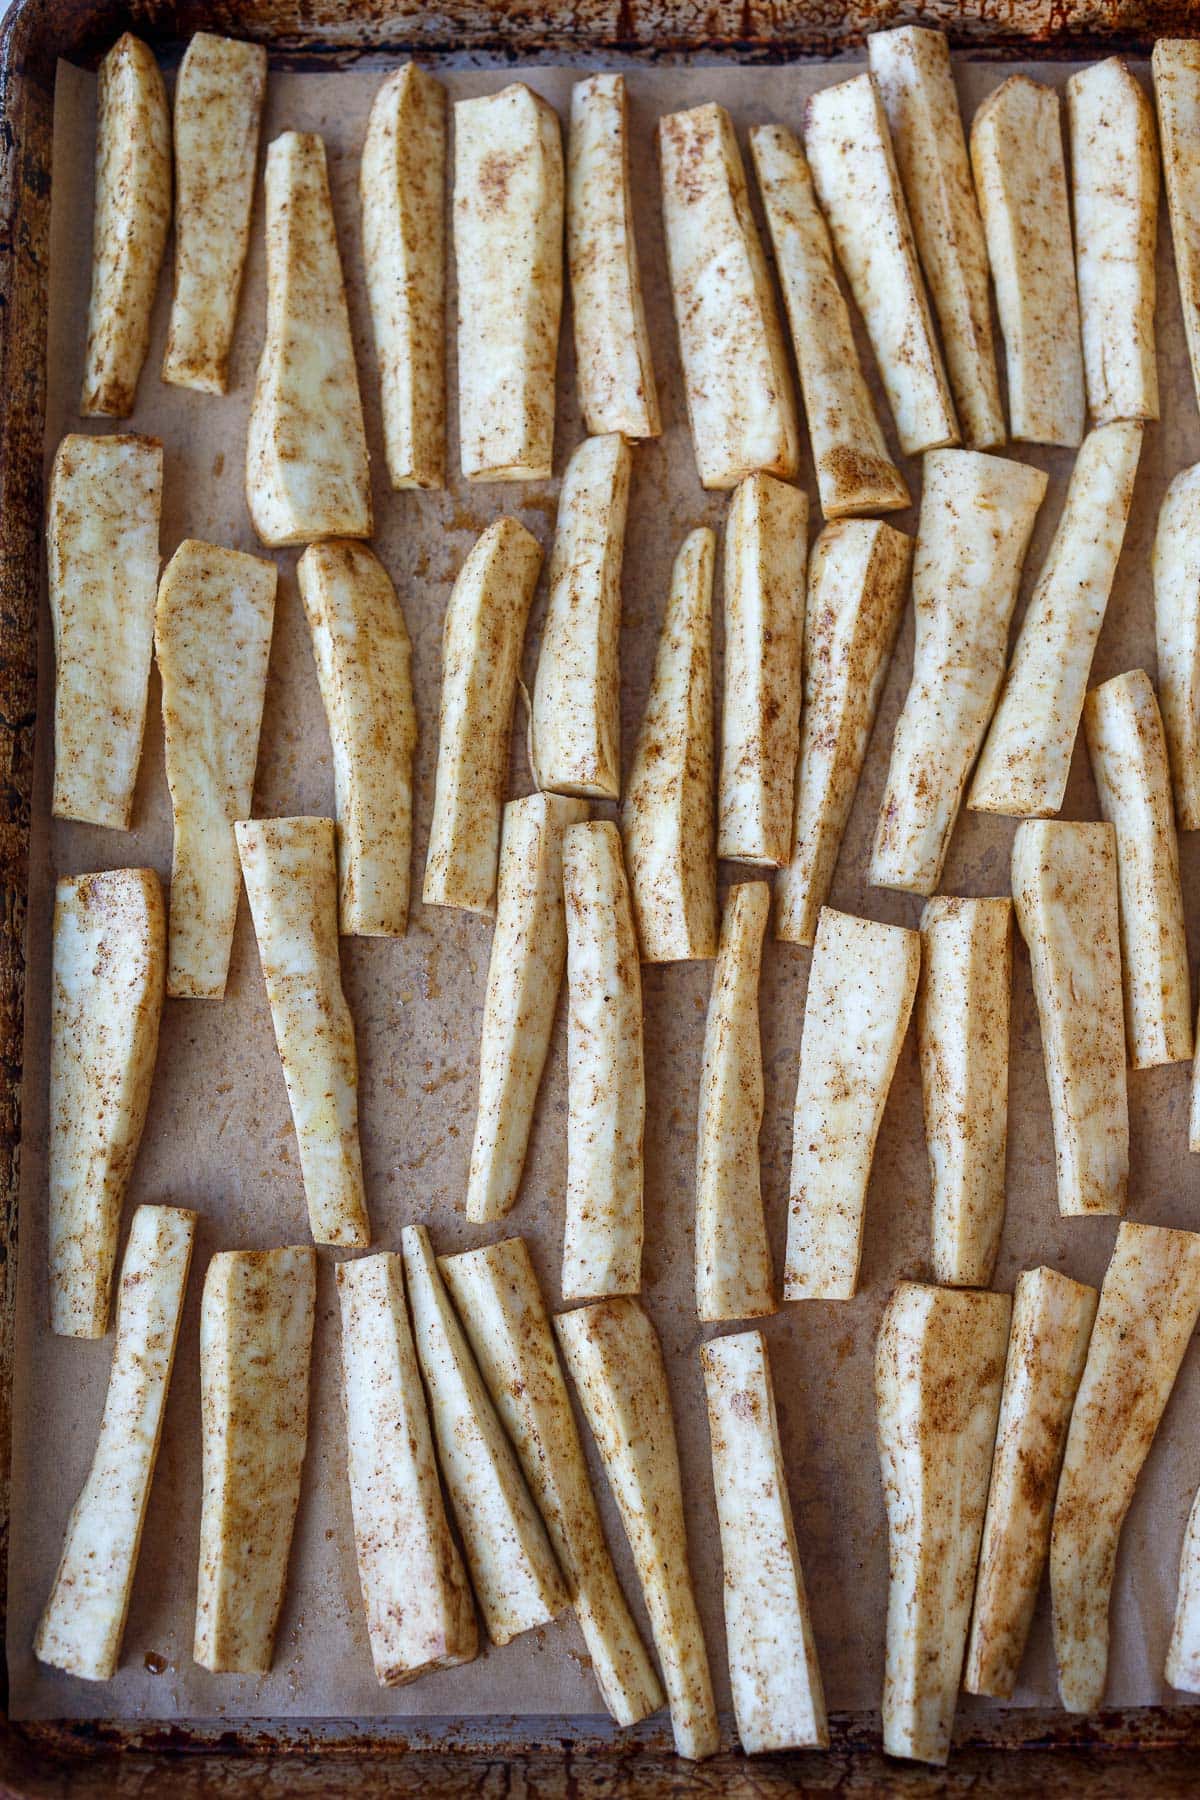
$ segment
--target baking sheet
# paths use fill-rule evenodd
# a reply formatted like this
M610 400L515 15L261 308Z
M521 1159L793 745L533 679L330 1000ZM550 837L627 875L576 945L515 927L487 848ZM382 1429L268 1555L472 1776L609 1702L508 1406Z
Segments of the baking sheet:
M307 1219L290 1116L244 900L224 1004L167 1000L150 1114L125 1213L142 1200L189 1204L201 1214L189 1297L118 1678L95 1686L40 1667L29 1647L98 1428L112 1344L54 1339L45 1319L48 994L53 883L57 873L147 863L169 878L171 835L155 677L133 832L127 835L49 820L51 735L38 730L33 826L7 1650L14 1717L206 1718L595 1714L602 1710L573 1618L397 1691L375 1686L362 1618L345 1475L332 1250L321 1249L309 1450L275 1666L267 1678L212 1676L191 1664L200 1490L198 1310L205 1265L215 1249L307 1240ZM830 1708L878 1707L886 1602L886 1542L874 1440L871 1364L878 1317L896 1279L928 1277L928 1181L913 1033L908 1034L884 1120L871 1183L860 1296L852 1303L792 1305L766 1323L801 1552ZM404 1222L426 1220L440 1251L525 1233L551 1304L557 1305L565 1163L565 1019L559 1018L519 1205L504 1224L470 1229L461 1212L474 1118L478 1038L490 935L487 921L415 904L403 942L343 939L342 972L357 1029L364 1166L377 1246L395 1247ZM419 893L434 785L442 612L452 579L478 532L503 511L515 512L549 549L557 483L469 488L454 474L444 495L392 494L386 484L362 267L356 176L377 71L271 74L263 142L289 126L325 135L371 446L379 552L396 582L412 636L418 718L414 890ZM691 456L665 272L652 130L659 113L718 98L740 127L775 118L800 129L806 95L849 71L810 66L755 70L721 66L628 70L639 242L666 432L636 452L624 574L622 718L626 764L646 691L671 560L688 529L721 522L727 500L700 490ZM728 1710L719 1554L692 1296L692 1167L698 1074L710 967L678 965L644 970L647 1069L645 1300L665 1343L680 1442L692 1559L720 1704ZM162 557L189 535L258 552L242 492L245 425L265 317L260 193L227 399L185 393L159 381L170 281L163 280L132 429L160 435L166 447ZM1115 1589L1109 1705L1159 1702L1183 1525L1200 1473L1200 1354L1190 1352L1125 1525ZM1059 1219L1046 1089L1027 956L1015 948L1007 1215L997 1286L1040 1261L1098 1283L1112 1247L1115 1221ZM1164 217L1159 246L1159 351L1165 422L1148 428L1128 532L1093 675L1155 665L1149 555L1159 500L1174 472L1200 456L1200 437ZM55 120L46 464L63 431L110 429L77 417L91 240L95 78L60 64ZM294 570L297 553L284 551L254 807L257 815L332 811L331 757ZM1131 1073L1131 1219L1198 1226L1197 1169L1186 1153L1189 1068ZM777 1269L784 1252L790 1125L809 952L768 942L761 993L767 1109L762 1138L763 1186ZM831 898L842 909L915 926L921 901L865 886L865 868L894 725L911 668L911 609L898 642ZM1012 822L963 814L946 864L945 892L1007 893ZM1022 607L1054 528L1072 458L1021 446L1010 452L1052 473L1022 585ZM1043 1593L1017 1704L1055 1704L1048 1612ZM583 433L574 393L569 312L562 339L555 475ZM619 1525L593 1455L592 1466L619 1572L644 1629L646 1620ZM1017 65L958 65L965 115ZM574 71L537 66L521 74L565 116ZM1095 790L1078 746L1064 816L1096 817ZM513 78L510 69L444 72L452 97L490 90ZM39 720L50 718L50 627L43 598ZM1200 835L1181 840L1185 893L1200 894ZM543 582L528 631L524 673L532 680L544 606ZM517 719L511 792L532 787ZM1030 72L1061 85L1070 69L1042 63ZM962 1719L991 1706L962 1697Z

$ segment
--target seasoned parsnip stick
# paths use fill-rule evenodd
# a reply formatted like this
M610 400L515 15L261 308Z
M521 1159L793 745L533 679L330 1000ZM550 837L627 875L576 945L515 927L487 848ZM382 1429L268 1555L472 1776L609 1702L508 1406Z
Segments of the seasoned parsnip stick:
M694 1761L709 1757L718 1749L718 1725L707 1654L691 1580L675 1430L661 1348L653 1325L637 1300L617 1297L555 1316L555 1329L585 1417L597 1445L629 1544L646 1604L668 1698L677 1753Z
M289 131L274 140L267 153L265 178L267 322L247 431L246 492L251 519L263 544L276 547L333 537L369 538L373 522L367 446L323 143L319 136Z
M39 1660L86 1679L110 1680L116 1673L157 1453L192 1250L196 1214L164 1206L142 1206L134 1213L118 1290L117 1331L105 1405L91 1467L70 1514L55 1581L37 1630L33 1649Z
M565 1579L604 1702L620 1726L629 1726L663 1705L662 1690L624 1599L604 1536L542 1294L523 1239L517 1238L440 1260L439 1264L502 1422L515 1447Z
M316 1243L364 1247L370 1240L358 1129L357 1057L353 1025L340 978L333 820L298 818L237 822L234 829L295 1130L312 1234Z
M349 1480L359 1575L375 1674L381 1686L406 1684L428 1670L458 1665L474 1658L479 1642L471 1590L445 1514L428 1417L407 1312L401 1255L384 1253L338 1263L336 1280L341 1316L341 1359Z
M1200 402L1200 45L1189 39L1158 38L1153 47L1152 66L1165 187L1180 300L1196 394Z
M105 1336L122 1203L143 1130L156 1057L166 955L166 929L161 887L153 870L133 869L63 878L56 885L53 930L48 1152L50 1316L52 1330L60 1335L93 1338Z
M309 1245L270 1250L221 1252L211 1259L204 1284L200 1328L200 1356L203 1494L193 1660L213 1673L267 1673L284 1595L307 1439L310 1360L315 1308L316 1255Z
M1200 1692L1200 1491L1190 1509L1181 1552L1176 1607L1163 1677L1173 1688L1192 1693Z
M1200 830L1200 463L1175 475L1160 506L1153 555L1158 691L1171 767L1177 824L1180 830Z
M851 290L866 324L903 451L910 455L959 442L959 431L918 263L912 230L879 91L870 73L864 73L814 94L807 104L805 145L815 187Z
M539 793L510 802L505 809L500 854L497 913L485 994L480 1056L479 1098L466 1199L466 1218L477 1225L504 1217L516 1201L541 1077L549 1047L567 951L562 840L564 829L588 819L587 801Z
M1138 422L1115 422L1092 430L1078 453L1055 535L1031 597L968 798L971 810L1023 816L1051 816L1062 806L1094 651L1103 622L1122 545L1138 463L1143 427Z
M1060 1700L1069 1712L1090 1712L1102 1704L1107 1671L1109 1603L1121 1530L1142 1468L1200 1313L1200 1234L1147 1225L1122 1223L1104 1280L1084 1370L1075 1400L1054 1509L1050 1549L1052 1616Z
M621 577L632 460L631 447L619 434L585 439L573 454L563 475L549 575L549 593L534 688L530 726L531 761L536 784L544 790L616 800L620 793L620 707L619 642L621 611Z
M984 737L1003 678L1009 628L1024 559L1048 477L1040 470L1004 459L963 451L927 456L913 575L916 638L911 684L897 725L869 870L870 883L930 895L938 886L966 782Z
M801 695L807 517L807 498L802 491L758 473L741 484L730 502L725 535L724 592L725 667L718 800L717 856L769 867L785 865L790 858Z
M639 730L622 813L624 845L641 957L646 962L701 960L715 956L718 935L713 771L712 594L715 541L710 528L691 531L676 557L649 694Z
M1081 1377L1098 1300L1097 1291L1044 1266L1018 1275L1015 1287L1011 1329L963 1684L968 1692L1009 1699L1014 1693L1050 1541L1051 1511L1076 1391Z
M776 1417L773 1387L765 1340L756 1330L710 1340L701 1349L724 1572L723 1592L730 1679L738 1732L745 1754L829 1745L829 1737L822 1683L795 1534Z
M712 103L660 118L658 132L667 259L694 453L703 488L731 488L759 468L789 479L798 469L798 424L784 342L761 242L750 209L746 180L732 120L724 108Z
M555 417L557 353L563 294L564 173L560 125L552 106L522 83L513 83L499 92L455 103L453 232L458 284L458 370L461 467L467 479L486 481L541 480L551 475Z
M577 386L587 430L596 435L619 433L630 439L657 437L662 428L644 307L632 211L628 117L624 75L599 72L572 87L568 144L566 232L573 312Z
M522 525L510 518L500 518L484 531L461 568L447 606L443 631L438 767L422 897L425 905L445 905L488 914L494 913L502 810L507 779L511 726L525 626L542 559L540 545Z
M1006 1294L938 1288L903 1281L893 1292L883 1315L876 1346L875 1379L878 1441L889 1538L889 1573L882 1746L888 1754L936 1764L946 1763L966 1640L1000 1399L1011 1304Z
M846 915L826 907L820 913L809 975L793 1121L793 1141L784 1299L850 1299L856 1291L861 1253L867 1188L877 1135L915 997L922 948L919 932Z
M524 1631L550 1622L567 1604L566 1591L542 1524L446 1292L426 1228L407 1225L400 1234L416 1350L426 1388L440 1464L489 1638L499 1647Z
M47 525L48 580L55 660L55 738L54 815L128 830L142 748L154 627L163 454L158 441L129 435L89 436L67 435L58 446L51 475Z
M805 616L804 693L791 861L779 878L776 935L781 941L812 944L820 910L826 902L904 607L913 540L883 522L851 519L828 524L817 540L810 562Z

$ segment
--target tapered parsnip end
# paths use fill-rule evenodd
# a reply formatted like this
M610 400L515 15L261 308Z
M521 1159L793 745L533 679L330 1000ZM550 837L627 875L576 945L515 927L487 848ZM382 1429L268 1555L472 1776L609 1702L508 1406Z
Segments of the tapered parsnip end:
M1190 1510L1181 1553L1176 1606L1163 1678L1174 1688L1191 1693L1200 1692L1200 1495Z
M1180 302L1196 394L1200 400L1200 175L1196 153L1200 130L1200 46L1194 40L1159 38L1153 46L1152 65L1164 177Z
M1200 830L1200 467L1200 463L1180 472L1171 483L1160 507L1153 553L1158 690L1171 767L1177 824L1180 830Z

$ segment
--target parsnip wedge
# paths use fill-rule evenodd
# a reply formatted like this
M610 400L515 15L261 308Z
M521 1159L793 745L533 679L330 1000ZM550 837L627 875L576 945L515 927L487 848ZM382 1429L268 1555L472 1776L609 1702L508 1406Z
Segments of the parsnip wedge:
M1047 1267L1022 1272L1016 1279L1011 1329L963 1683L968 1692L1008 1699L1014 1694L1050 1541L1051 1513L1072 1411L1099 1299L1097 1291Z
M308 1432L309 1377L315 1308L316 1255L309 1245L266 1250L221 1252L210 1260L204 1287L200 1326L200 1356L203 1496L193 1658L213 1673L267 1673L284 1595Z
M760 1331L748 1331L712 1340L701 1348L724 1574L723 1592L730 1679L738 1733L746 1755L806 1747L828 1748L829 1736L823 1689L799 1557L776 1416L773 1386L765 1341Z
M549 1623L567 1604L567 1594L543 1526L445 1290L427 1231L421 1226L405 1226L400 1234L415 1344L428 1397L440 1465L489 1637L499 1647L526 1630Z
M359 1575L375 1674L382 1687L401 1686L429 1670L469 1662L477 1653L478 1633L472 1593L445 1514L430 1429L407 1311L401 1255L384 1253L338 1263L336 1280L341 1316L341 1357L349 1480Z
M1200 1492L1189 1513L1180 1560L1176 1607L1163 1678L1174 1688L1191 1693L1200 1692Z
M667 261L693 447L701 484L706 489L730 488L758 469L790 479L798 472L798 423L783 337L761 243L751 212L744 170L732 120L724 108L712 103L661 117L658 132Z
M603 1699L618 1724L628 1727L663 1705L663 1694L620 1587L601 1525L543 1297L524 1240L515 1237L489 1247L440 1259L439 1265L503 1425L515 1447L566 1582Z
M125 32L101 61L98 84L92 265L85 362L80 409L84 416L126 417L133 412L139 377L148 349L152 309L167 238L172 204L171 127L164 83L152 50L139 38Z
M373 523L367 444L323 144L319 136L288 131L273 141L265 158L267 322L247 431L246 492L251 519L262 542L275 548L333 537L369 538Z
M340 978L333 821L319 817L236 822L236 839L295 1130L313 1241L344 1246L366 1246L370 1240L358 1129L357 1058L353 1025Z
M660 1343L650 1320L636 1299L617 1297L555 1316L554 1324L560 1346L619 1510L645 1600L669 1702L676 1753L700 1761L718 1750L719 1732L708 1659L692 1586L675 1430Z
M1153 47L1152 66L1165 187L1180 300L1195 390L1200 403L1200 45L1189 39L1158 38Z
M1061 1703L1070 1712L1090 1712L1102 1704L1107 1672L1110 1598L1121 1531L1137 1481L1200 1313L1200 1233L1122 1222L1103 1284L1084 1369L1076 1397L1054 1507L1050 1552L1053 1633Z
M1028 949L1041 1031L1055 1147L1059 1211L1064 1216L1123 1212L1130 1164L1125 1046L1121 991L1116 833L1108 823L1027 822L1019 825L1013 840L1011 885L1017 920Z
M55 1581L37 1629L33 1650L39 1660L86 1679L110 1680L116 1673L158 1448L192 1250L196 1214L164 1206L142 1206L134 1214L119 1283L116 1337L107 1393L92 1465L70 1514Z
M56 885L53 931L49 1103L49 1255L51 1328L60 1335L95 1338L106 1335L122 1203L143 1131L156 1058L166 956L166 925L160 884L153 870L133 869L63 878Z
M881 521L849 519L828 524L817 540L810 561L805 617L803 702L791 861L779 877L776 934L781 941L812 944L820 911L826 902L905 604L913 540Z
M876 1346L875 1379L878 1439L889 1543L889 1574L882 1744L887 1754L935 1764L946 1763L966 1640L1000 1399L1011 1304L1007 1294L938 1288L904 1281L896 1287L884 1311Z
M809 974L793 1121L793 1142L784 1299L849 1299L855 1295L861 1254L867 1189L877 1135L916 994L921 952L919 932L846 915L826 907L820 913Z
M963 451L945 451L927 456L912 581L916 627L912 680L895 732L887 780L868 871L871 884L931 895L939 883L966 783L988 727L1004 673L1009 628L1023 563L1048 478L1042 471L1001 458Z
M1158 690L1171 767L1177 824L1180 830L1200 830L1200 463L1175 475L1160 506L1153 552L1153 568Z

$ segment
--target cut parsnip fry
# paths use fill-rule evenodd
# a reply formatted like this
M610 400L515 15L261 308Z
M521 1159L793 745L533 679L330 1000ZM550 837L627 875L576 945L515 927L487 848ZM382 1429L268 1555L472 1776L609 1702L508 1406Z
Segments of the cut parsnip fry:
M275 564L222 547L187 539L181 544L162 575L155 612L155 651L161 682L166 771L174 816L167 995L218 1000L224 997L241 881L233 823L250 813L272 633L277 579Z
M349 1480L359 1575L375 1674L382 1687L403 1685L429 1670L469 1662L477 1652L478 1632L471 1590L445 1514L430 1429L407 1312L401 1255L384 1253L337 1264L337 1288L341 1314L341 1356Z
M797 1545L776 1416L773 1386L765 1341L757 1330L711 1340L701 1348L724 1574L723 1591L730 1680L736 1721L743 1752L750 1754L805 1747L828 1748L829 1738L823 1689Z
M680 1756L699 1761L718 1750L719 1733L708 1659L691 1579L675 1430L661 1347L653 1325L637 1300L618 1297L555 1316L555 1329L585 1417L597 1445L633 1556L649 1616L669 1702L676 1751Z
M650 689L639 732L622 814L624 845L641 957L646 962L702 960L715 956L718 937L713 766L712 597L715 539L712 530L701 527L688 535L675 560Z
M563 881L563 830L588 819L587 801L539 793L509 803L505 808L499 868L497 913L487 980L481 1040L478 1108L466 1197L466 1219L477 1224L504 1218L517 1199L540 1080L549 1048L567 950Z
M634 440L659 436L662 428L644 307L632 212L627 101L623 74L597 73L572 87L568 144L566 236L573 308L577 387L588 432L597 435L619 433Z
M749 135L753 161L772 245L798 368L822 512L828 520L861 513L894 511L906 507L911 499L906 485L891 459L859 361L848 309L838 284L828 229L816 201L810 172L799 140L783 126L767 124L753 127Z
M1021 816L1052 816L1062 808L1094 650L1102 627L1125 532L1144 428L1138 422L1116 422L1092 430L1079 451L1054 537L1028 605L992 722L967 799L970 810Z
M897 725L869 870L871 884L929 895L937 889L966 783L984 737L1004 675L1009 627L1025 555L1048 478L1042 471L1004 459L965 451L949 451L927 456L913 575L916 636L911 684Z
M514 1445L564 1575L603 1699L618 1724L628 1727L663 1705L663 1694L620 1587L602 1529L544 1301L523 1239L514 1239L438 1261L504 1427Z
M156 1056L166 957L166 925L160 884L153 870L133 869L63 878L56 885L53 931L49 1100L49 1252L51 1328L60 1335L94 1338L106 1335L122 1203L144 1127Z
M1200 1491L1189 1512L1180 1561L1176 1607L1163 1677L1173 1688L1192 1693L1200 1692Z
M478 540L461 569L448 602L443 630L439 744L435 792L422 896L425 905L453 906L489 915L494 914L502 812L508 772L511 727L525 627L542 557L540 545L522 525L508 517L495 521Z
M802 491L759 473L742 482L730 502L725 535L724 598L725 669L718 799L718 857L770 867L785 865L790 858L801 695L808 499Z
M946 1763L966 1642L1000 1401L1011 1304L1006 1294L946 1289L902 1281L885 1308L876 1345L875 1386L880 1463L888 1524L889 1568L885 1678L883 1692L883 1747L887 1754L935 1764Z
M798 423L781 327L761 243L751 212L744 170L732 120L724 108L712 103L661 117L658 130L667 261L694 454L703 488L732 488L759 469L787 478L796 476L799 460Z
M1123 57L1114 56L1076 70L1065 86L1070 141L1075 254L1088 405L1095 424L1117 419L1159 419L1159 403L1154 320L1156 293L1155 258L1159 183L1157 143L1152 105Z
M85 416L127 417L133 411L139 377L148 349L152 309L169 228L172 200L171 125L163 79L152 51L142 40L125 32L99 64L92 265L85 365L79 411Z
M1097 1291L1044 1266L1017 1276L1003 1391L976 1584L973 1616L963 1683L968 1692L1009 1699L1014 1693L1050 1541L1051 1513L1071 1415L1097 1307Z
M791 861L779 879L776 935L781 941L812 944L820 911L827 899L905 602L913 540L883 522L851 519L827 525L815 544L810 563L805 616L804 693Z
M1143 669L1118 676L1089 691L1084 710L1085 733L1102 816L1113 824L1116 833L1121 949L1127 1048L1131 1066L1136 1069L1192 1059L1193 1045L1188 957L1178 850L1165 739L1152 684Z
M265 173L267 320L247 432L246 491L251 519L262 542L274 548L331 537L369 538L373 522L367 444L322 138L288 131L269 145Z
M349 540L309 546L297 565L297 578L307 617L333 754L335 789L340 929L345 935L403 936L409 908L412 825L412 766L418 734L411 679L411 644L403 615L389 574L369 547Z
M70 1515L54 1585L37 1629L33 1650L39 1660L86 1679L109 1680L116 1674L149 1495L154 1472L192 1250L196 1214L164 1206L144 1206L135 1211L119 1283L116 1338L105 1405L91 1467Z
M531 761L536 784L545 791L616 800L620 792L620 709L619 642L621 611L621 577L633 450L619 434L585 439L571 457L562 480L549 576L549 593L534 688L530 725Z
M155 595L158 579L163 453L159 441L128 435L91 436L66 435L57 449L51 476L47 523L48 580L55 660L55 762L53 814L126 830L131 824L135 785L141 757L153 641Z
M805 145L812 176L842 266L867 328L904 453L911 455L959 442L959 431L918 262L911 226L879 90L870 74L864 73L814 94L807 103Z
M499 1647L524 1631L550 1622L568 1603L566 1591L542 1524L446 1292L426 1228L406 1226L400 1234L416 1350L427 1392L440 1465L489 1637Z
M867 1188L877 1135L916 994L922 945L919 932L846 915L826 907L821 910L810 967L793 1122L793 1142L784 1299L849 1299L855 1294L862 1246Z
M445 389L444 344L445 237L443 203L446 151L446 93L440 81L411 61L385 78L372 103L359 173L365 278L380 377L385 458L392 489L437 489L445 485Z
M1121 1530L1142 1468L1200 1313L1200 1234L1140 1224L1122 1223L1104 1280L1084 1370L1075 1400L1054 1507L1050 1560L1053 1633L1061 1703L1070 1712L1089 1712L1102 1705L1107 1671L1110 1597Z
M1180 299L1195 390L1200 402L1200 45L1193 40L1161 38L1153 44L1152 65L1165 186Z
M941 332L951 386L965 446L982 450L1005 443L1005 429L993 343L988 287L988 260L950 61L948 39L941 31L908 26L867 36L869 66L883 101L917 246Z
M1200 830L1200 463L1175 475L1160 506L1153 554L1158 690L1171 767L1177 824L1180 830Z
M1116 833L1108 823L1027 822L1019 825L1013 839L1011 885L1017 920L1029 951L1043 1046L1056 1156L1058 1204L1062 1216L1123 1212L1130 1164L1125 1044L1121 991Z
M294 1125L312 1233L316 1243L363 1247L370 1242L358 1129L357 1060L354 1030L340 978L333 820L301 817L235 823L236 839Z
M770 907L770 888L764 881L733 886L727 897L706 1025L701 1074L696 1169L695 1279L697 1315L704 1323L758 1317L774 1313L773 1272L762 1199L758 1140L763 1116L763 1085L758 1005L762 944Z
M559 121L551 105L520 82L498 92L455 103L453 227L458 286L458 366L461 467L469 481L545 480L551 476L555 418L557 354L563 295L564 169Z
M193 1660L213 1673L267 1673L284 1595L307 1439L310 1360L315 1310L316 1256L311 1246L292 1246L272 1250L222 1252L212 1257L205 1280L200 1323L200 1357L203 1495Z
M228 365L249 239L261 117L267 77L266 47L198 31L191 39L180 66L175 92L174 129L176 195L174 292L162 374L165 382L206 393L225 394L228 386Z
M928 901L921 916L922 964L916 1015L925 1125L932 1189L932 1262L937 1283L948 1286L987 1287L992 1278L1004 1221L1008 1088L1012 902L1007 898L968 899L940 897Z

